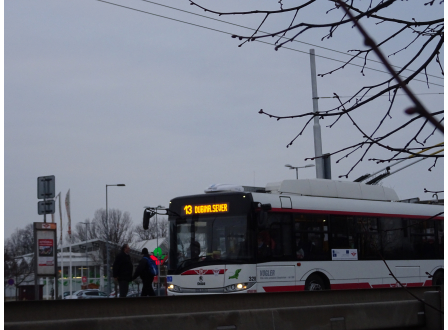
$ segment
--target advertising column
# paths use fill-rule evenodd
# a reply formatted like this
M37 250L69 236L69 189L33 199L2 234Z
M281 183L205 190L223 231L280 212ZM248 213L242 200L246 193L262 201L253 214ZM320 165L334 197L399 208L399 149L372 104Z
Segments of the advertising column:
M57 236L56 227L56 223L50 223L34 222L35 251L35 270L36 284L38 283L37 278L40 276L51 277L55 277L55 283L57 283L57 246L56 242ZM35 300L39 300L39 292L41 291L36 288L35 293L36 293ZM55 297L57 297L58 291L57 284L55 287Z

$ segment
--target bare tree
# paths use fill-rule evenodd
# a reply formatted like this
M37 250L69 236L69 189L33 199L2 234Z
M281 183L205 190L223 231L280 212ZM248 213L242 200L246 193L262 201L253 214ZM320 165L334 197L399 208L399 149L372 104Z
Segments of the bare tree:
M155 225L155 221L150 220L149 226L147 230L143 229L142 225L138 224L134 226L134 232L136 236L136 241L138 242L153 239L157 237L157 230Z
M117 209L108 209L108 215L109 221L106 221L106 212L103 208L95 211L93 219L87 219L83 222L90 224L88 225L77 223L75 226L72 233L72 239L73 243L94 239L100 239L114 243L115 243L119 246L125 243L133 244L133 230L132 221L129 212L123 212ZM66 237L68 240L68 235Z
M168 236L169 228L169 223L167 219L168 218L162 218L158 223L159 237L166 237Z
M91 227L95 227L90 225L90 221L91 220L87 219L83 222L85 223L89 223L86 230L86 226L85 224L77 223L73 229L72 230L72 238L71 236L72 243L80 242L88 240L97 237L92 235L92 231ZM66 239L70 240L67 234ZM93 228L93 232L95 232L95 228Z
M443 132L443 110L437 109L428 112L416 96L407 87L411 82L423 79L429 89L431 85L439 85L440 76L430 75L427 70L438 70L443 77L444 71L440 56L444 42L444 23L442 1L417 2L413 3L395 0L375 0L356 3L352 0L328 0L326 10L322 10L323 1L303 0L300 4L288 8L279 0L277 8L223 12L204 7L195 1L189 0L191 4L207 12L221 16L230 15L262 15L258 28L250 35L233 35L232 37L241 40L240 47L249 42L275 40L275 50L297 41L298 37L315 30L325 29L321 41L338 37L342 44L348 40L345 26L358 28L349 33L362 33L367 47L363 49L350 49L351 57L340 66L318 76L323 77L340 71L358 59L363 61L360 73L365 76L368 61L372 61L372 54L376 53L390 74L381 81L360 87L356 86L351 96L345 102L335 91L334 96L335 104L322 111L280 116L276 115L270 110L260 110L259 113L277 120L300 118L304 121L302 129L286 146L291 146L315 117L333 119L332 123L326 127L331 128L341 122L341 118L345 118L352 123L358 134L352 143L332 152L331 155L338 155L338 162L351 156L358 158L348 172L340 177L347 177L369 153L374 155L370 160L378 163L404 159L410 156L429 158L435 160L429 170L437 164L437 160L445 156L434 152L434 148L441 141L433 141L436 128ZM407 117L400 123L391 122L397 93L404 90L414 105L407 113L418 113L412 118ZM356 115L365 104L373 104L382 96L388 96L389 106L383 109L379 109L374 122L369 122L368 126L362 126ZM270 34L262 30L271 20L284 25ZM390 66L388 58L400 55L400 67ZM362 24L368 26L369 33L378 31L379 41L375 42L363 28ZM379 56L382 48L390 49L389 56ZM435 13L427 14L433 5L442 7ZM389 156L383 156L381 150L387 150ZM383 32L387 26L387 32L385 36Z
M27 257L21 256L13 256L9 254L8 250L5 245L4 260L4 270L5 288L7 279L13 279L15 288L15 296L17 300L18 294L18 290L20 285L25 282L29 282L31 280L30 275L34 273L34 256Z
M135 225L134 228L134 232L136 236L136 241L138 242L157 238L157 232L159 237L167 237L169 227L169 223L166 217L158 217L157 222L155 218L150 219L149 225L147 230L143 229L141 224Z
M5 252L7 252L9 256L13 257L35 252L34 251L34 234L33 225L32 223L25 226L25 228L19 229L17 228L13 234L5 242Z
M108 210L108 216L109 220L107 225L106 221L105 210L102 209L95 212L95 216L92 221L98 232L98 237L106 240L109 238L110 241L120 246L126 243L132 245L133 241L132 220L130 216L129 212L123 212L117 209L112 209ZM107 228L109 228L109 232L107 232Z

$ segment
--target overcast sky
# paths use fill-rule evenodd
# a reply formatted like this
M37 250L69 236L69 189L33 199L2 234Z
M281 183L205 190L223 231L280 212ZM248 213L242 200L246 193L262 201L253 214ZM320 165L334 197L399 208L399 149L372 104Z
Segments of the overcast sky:
M328 57L316 59L318 73L324 73L341 65L327 58L342 60L347 56L317 46L339 51L363 48L361 39L356 31L348 27L337 31L335 39L320 41L327 31L312 32L298 39L316 46L297 43L287 45L294 50L274 50L273 46L253 41L238 48L239 40L230 38L230 34L251 34L249 30L196 16L139 0L110 0L114 3L140 10L133 10L93 0L8 0L4 6L5 29L4 176L4 226L6 239L17 228L44 220L37 213L37 176L56 175L56 193L61 192L63 202L70 188L72 225L93 217L95 210L106 207L106 184L125 183L126 187L108 187L108 206L129 212L135 224L141 223L144 206L168 206L169 200L178 196L201 193L211 184L218 183L264 186L269 182L295 178L295 172L283 166L288 163L298 167L313 163L304 159L314 155L312 125L290 148L285 147L302 128L304 122L299 120L277 121L257 113L260 109L279 115L291 115L312 111L309 48L315 48L316 54ZM443 160L430 172L432 161L425 160L386 179L382 184L395 189L401 199L416 197L431 199L431 194L424 194L424 188L435 191L443 190ZM376 83L388 74L367 70L363 77L359 67L348 67L318 80L318 96L349 95L363 86ZM321 120L324 153L338 150L360 139L347 119L330 129L326 128L333 120ZM431 112L443 110L443 79L431 78L430 90L424 81L412 83L411 87ZM163 4L256 29L262 17L215 16L190 5L188 0L164 0ZM278 0L229 1L201 1L205 6L219 10L278 8ZM364 127L371 127L389 105L385 97L373 105L364 107L357 118ZM406 1L409 12L399 9L407 20L426 10L428 17L436 17L442 6L425 7ZM350 157L336 164L337 157L332 158L333 179L346 173L359 157ZM350 180L386 167L366 160L349 175ZM404 109L411 104L406 96L399 96L390 125L402 121ZM265 29L285 28L289 21L273 19ZM315 178L315 168L299 169L299 178ZM337 103L331 99L319 99L319 110L329 109ZM366 158L390 157L389 153L378 150ZM429 144L443 142L443 136L437 132ZM440 69L432 65L428 72L441 78ZM387 54L405 46L397 40L395 49L387 49ZM317 17L321 18L330 7L326 3ZM400 65L400 54L390 58L394 64ZM172 20L166 17L214 29L207 29ZM384 70L381 64L369 63L369 67ZM62 202L65 234L67 217ZM287 7L295 2L282 1Z

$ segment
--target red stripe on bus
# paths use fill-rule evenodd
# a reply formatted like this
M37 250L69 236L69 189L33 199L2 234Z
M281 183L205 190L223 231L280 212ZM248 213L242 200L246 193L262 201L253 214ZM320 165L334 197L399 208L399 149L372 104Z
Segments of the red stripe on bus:
M379 288L391 288L391 284L374 284L373 286L372 284L372 288L376 289Z
M380 217L381 216L390 217L403 218L422 219L426 219L432 216L416 215L393 214L371 213L354 212L346 211L342 211L320 210L298 209L292 209L272 208L272 211L276 212L295 213L297 212L313 214L324 214L341 215L364 216ZM443 220L444 217L437 216L431 219L438 220Z
M369 289L373 287L369 284L370 283L364 282L360 283L349 283L335 284L331 284L331 289L333 290L337 290L356 289Z
M406 286L409 287L417 287L424 286L424 283L407 283Z
M304 285L295 285L291 286L273 286L263 287L264 291L267 292L284 292L299 291L303 291L305 287Z
M390 284L375 284L371 285L367 282L363 282L361 283L349 283L335 284L331 284L331 289L334 290L360 289L369 289L374 288L372 289L383 288L395 288L400 286L396 283ZM304 285L294 285L292 286L268 286L263 288L265 292L283 292L302 291L306 290ZM403 283L403 286L408 287L412 287L431 286L433 281L427 281L424 283L420 282L414 283Z
M377 284L371 286L374 288L400 288L401 286L397 283L392 283L390 284ZM420 282L416 282L418 283L402 283L404 287L418 287L425 286L424 283Z

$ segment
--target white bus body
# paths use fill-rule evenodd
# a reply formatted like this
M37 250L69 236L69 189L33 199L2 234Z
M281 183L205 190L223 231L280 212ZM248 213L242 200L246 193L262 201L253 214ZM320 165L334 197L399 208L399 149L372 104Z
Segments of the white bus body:
M171 242L168 277L168 295L271 292L334 289L392 288L399 286L398 282L405 286L430 286L443 283L443 206L399 202L396 194L392 189L358 183L318 180L286 180L280 183L267 185L264 192L250 192L256 189L234 189L238 192L218 192L176 198L171 201L170 210L177 215L170 217ZM197 244L198 254L193 253Z

